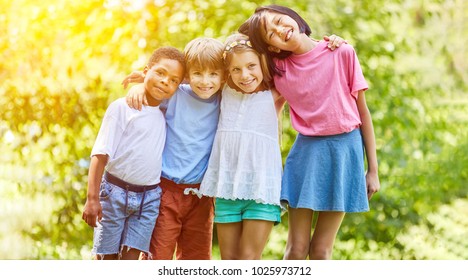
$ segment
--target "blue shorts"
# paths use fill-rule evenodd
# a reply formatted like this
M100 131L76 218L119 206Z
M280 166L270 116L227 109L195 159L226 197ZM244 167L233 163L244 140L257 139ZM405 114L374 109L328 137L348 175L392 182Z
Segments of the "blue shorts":
M262 220L271 221L277 224L281 221L281 210L280 206L276 205L258 203L253 200L231 200L219 198L216 198L215 205L215 214L214 223L231 223L240 222L243 220Z
M99 196L102 209L102 219L94 230L94 243L92 251L93 255L107 255L120 253L123 247L133 248L144 252L148 252L152 233L159 213L159 209L161 194L161 187L144 192L144 202L142 206L141 216L139 215L141 202L143 198L143 192L139 193L125 190L108 182L104 178L101 183Z

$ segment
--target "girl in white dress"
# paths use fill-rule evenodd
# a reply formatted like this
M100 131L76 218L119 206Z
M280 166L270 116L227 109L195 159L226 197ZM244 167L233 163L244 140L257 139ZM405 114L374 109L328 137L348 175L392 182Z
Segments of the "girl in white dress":
M215 221L217 228L219 246L222 259L260 259L273 225L279 223L281 214L280 200L282 169L282 162L279 143L277 113L284 103L284 99L270 90L268 85L271 78L266 67L266 61L252 48L248 37L241 34L234 34L227 38L223 55L228 76L226 84L222 91L221 112L217 131L208 167L200 188L200 194L207 196L216 197L215 208Z

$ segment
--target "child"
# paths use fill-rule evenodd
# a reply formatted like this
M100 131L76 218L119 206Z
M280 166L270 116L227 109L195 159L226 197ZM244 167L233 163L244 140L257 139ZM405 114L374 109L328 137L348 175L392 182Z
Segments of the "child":
M161 191L159 187L162 161L162 152L166 136L165 119L158 106L162 101L171 97L177 89L185 74L184 55L174 47L164 47L156 50L152 55L144 71L145 76L144 83L145 95L149 104L140 111L129 108L122 97L110 104L107 110L91 154L91 161L89 171L87 200L83 211L82 218L89 226L94 227L94 240L93 253L100 259L138 259L141 252L148 252L152 232L158 213Z
M161 200L160 213L152 237L150 249L154 259L171 260L177 247L176 258L180 260L207 260L211 259L214 202L212 197L200 197L193 195L187 195L192 190L198 190L207 166L218 122L220 99L219 91L224 81L224 68L222 54L224 47L220 41L209 38L197 38L188 43L184 50L189 84L181 84L176 94L162 106L166 109L167 139L163 154L161 186L163 192ZM128 94L131 106L138 108L141 104L141 90L135 85ZM138 75L133 73L124 81L124 85L132 77L137 78L131 81L138 81Z
M365 80L354 49L348 45L344 45L334 52L327 51L327 43L309 38L311 31L306 22L294 11L286 7L272 5L257 8L254 15L240 27L239 31L250 35L253 47L260 53L267 55L270 71L273 75L275 87L289 104L292 125L299 133L286 161L282 185L281 200L289 204L289 234L284 259L330 259L336 235L346 212L361 212L369 210L368 200L380 189L375 140L371 116L367 107L364 93L368 86ZM313 234L311 238L312 219L315 210L319 213ZM364 169L364 151L367 157L368 169L366 175Z
M276 95L269 90L268 85L270 77L264 66L265 61L261 57L251 46L247 36L235 33L227 38L223 55L226 70L228 74L227 84L222 91L221 114L208 167L200 188L200 194L207 196L216 197L215 208L215 222L217 226L219 246L222 259L260 259L273 225L280 222L280 195L282 164L279 143L277 117L275 106Z

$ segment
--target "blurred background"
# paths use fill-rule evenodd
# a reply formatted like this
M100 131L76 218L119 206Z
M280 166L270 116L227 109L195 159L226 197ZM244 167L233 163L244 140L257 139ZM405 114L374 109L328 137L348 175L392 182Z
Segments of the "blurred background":
M371 199L371 212L347 215L337 237L333 259L468 259L468 40L468 3L463 0L385 0L363 1L338 0L320 1L288 0L283 1L171 0L79 0L0 0L0 227L0 259L91 259L92 231L80 218L86 196L89 156L105 110L110 102L126 94L120 83L129 72L142 69L152 51L160 46L171 45L182 49L187 42L196 37L207 36L223 40L254 12L256 6L275 3L291 7L306 19L313 31L312 37L319 39L328 34L338 34L354 46L370 86L366 96L373 117L380 169L381 191ZM264 259L281 259L287 238L287 213L280 224L274 228L264 254ZM285 158L296 135L286 113L283 119L282 152ZM214 242L214 259L220 259L215 237Z

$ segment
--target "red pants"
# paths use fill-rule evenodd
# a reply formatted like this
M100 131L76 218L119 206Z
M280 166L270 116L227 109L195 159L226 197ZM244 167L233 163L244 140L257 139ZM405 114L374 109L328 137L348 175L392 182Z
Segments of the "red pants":
M214 199L210 197L199 197L191 194L185 195L183 191L187 188L199 188L200 184L193 185L189 184L178 184L165 178L161 178L161 182L162 194L159 213L154 230L152 234L150 249L153 259L162 260L172 260L177 247L176 259L183 260L207 260L211 259L213 225L214 213Z

